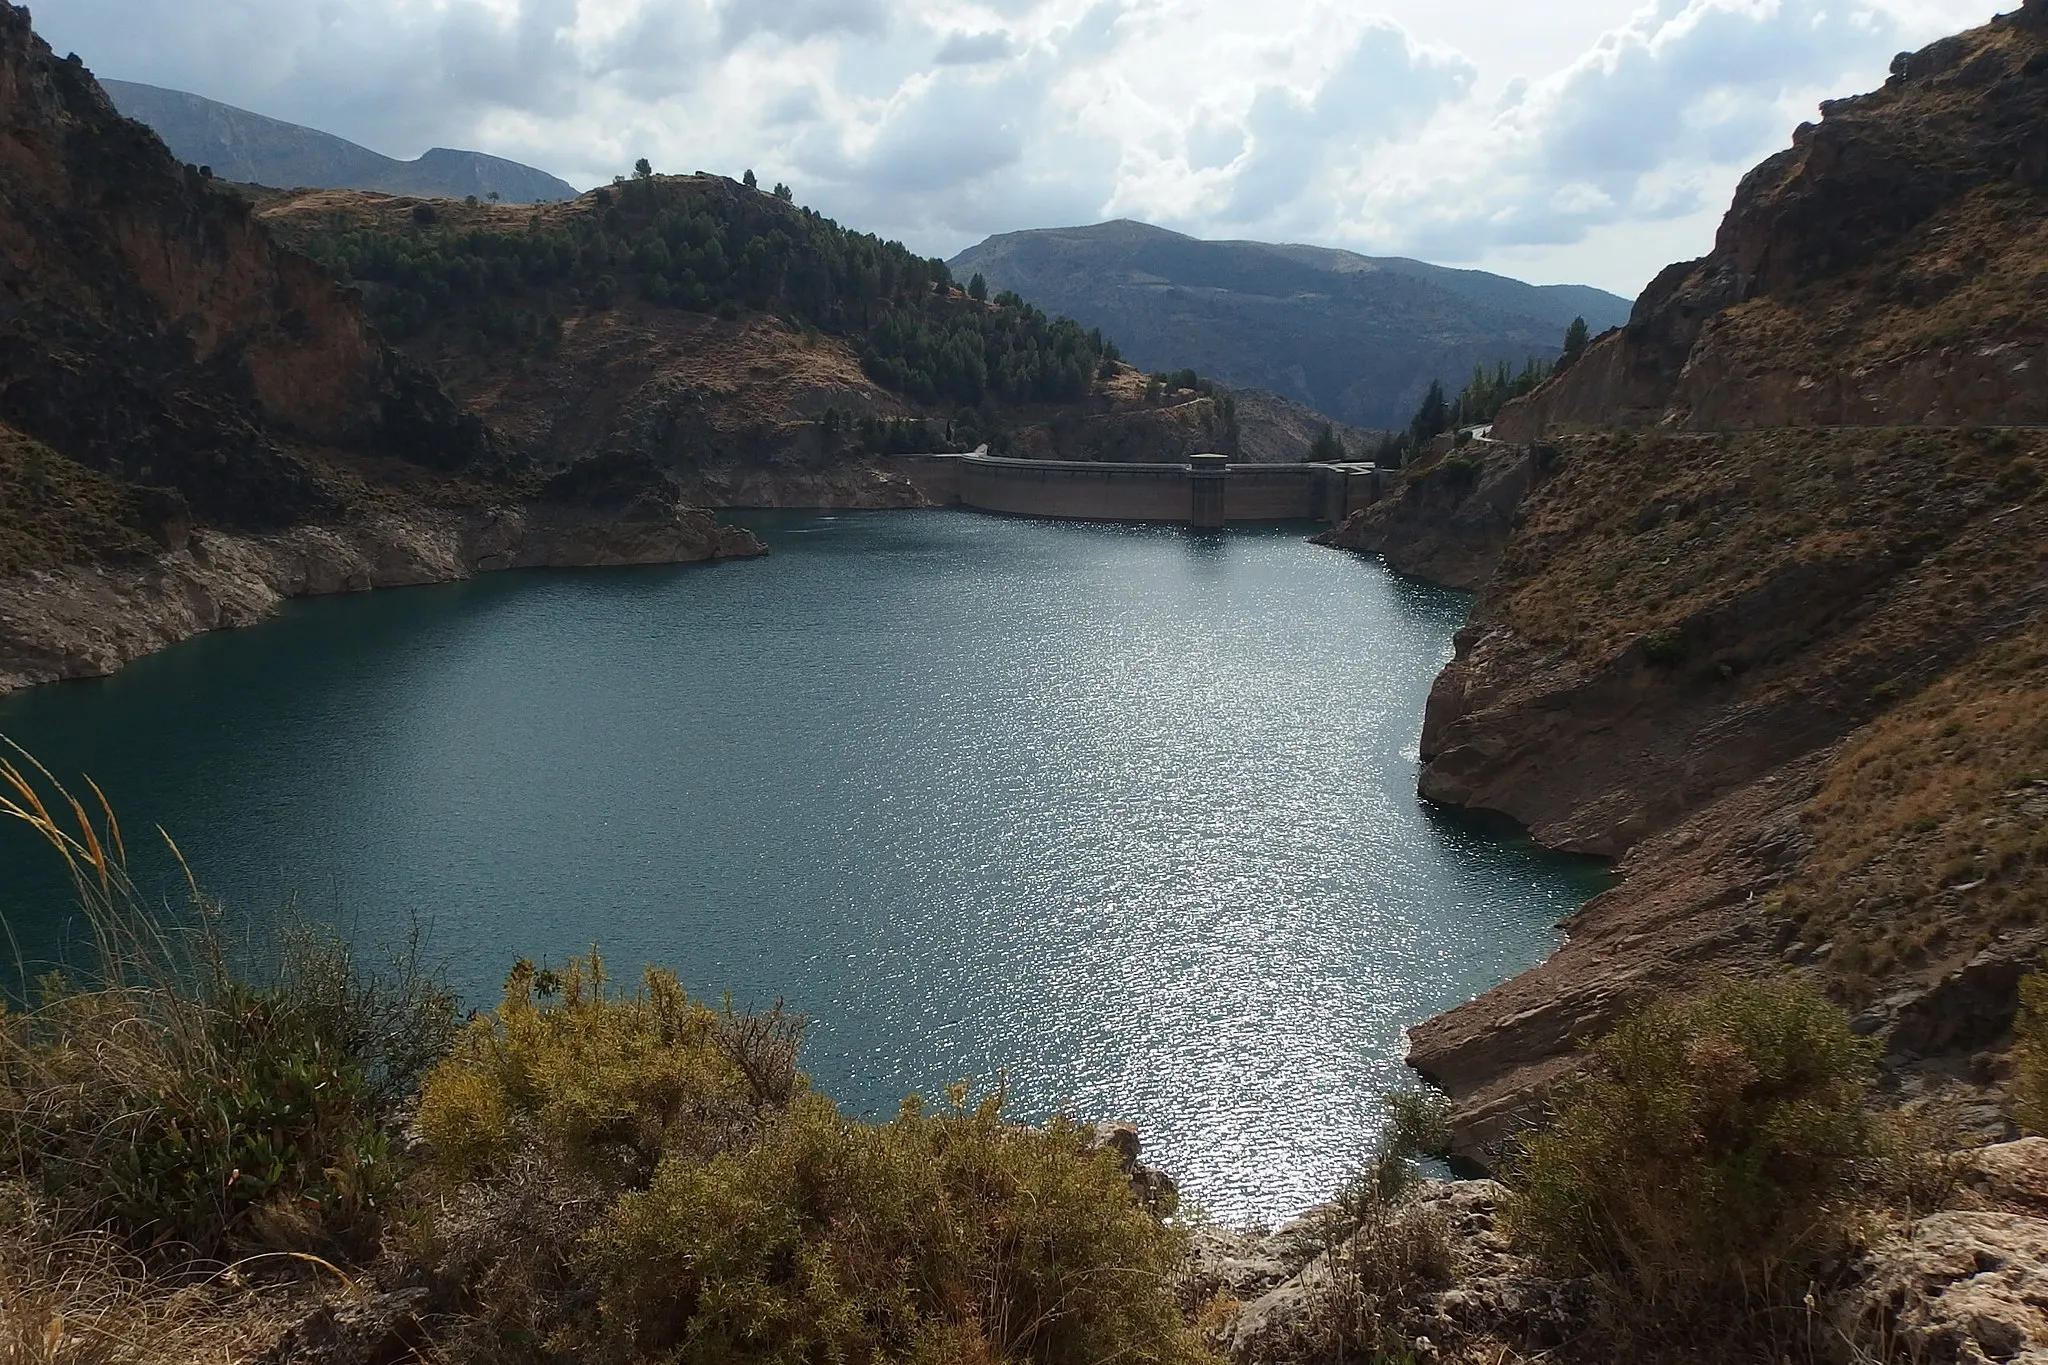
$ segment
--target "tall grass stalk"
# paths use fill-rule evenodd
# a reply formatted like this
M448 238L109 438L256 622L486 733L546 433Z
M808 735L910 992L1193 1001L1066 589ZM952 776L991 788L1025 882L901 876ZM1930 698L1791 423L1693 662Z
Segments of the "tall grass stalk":
M251 972L228 950L220 907L206 897L170 835L156 831L186 880L187 914L152 905L137 887L120 822L103 792L88 779L89 800L78 796L11 742L0 759L0 816L23 823L62 861L87 933L83 958L32 981L11 923L20 993L0 1010L0 1176L36 1202L56 1236L104 1232L164 1263L189 1265L254 1249L348 1257L372 1248L393 1176L383 1121L453 1036L454 998L420 961L417 937L386 975L362 971L348 945L331 931L296 922L283 926L275 962Z

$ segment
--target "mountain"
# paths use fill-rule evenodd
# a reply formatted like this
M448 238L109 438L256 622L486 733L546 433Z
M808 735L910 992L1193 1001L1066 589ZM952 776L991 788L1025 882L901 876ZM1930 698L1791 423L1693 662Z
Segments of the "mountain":
M106 79L100 83L121 113L153 128L180 162L209 167L217 176L234 182L287 188L303 186L370 190L441 198L488 197L494 193L508 203L552 202L573 198L578 191L564 181L532 167L475 152L434 148L413 162L400 161L323 132L276 120L183 92Z
M280 245L244 196L173 160L150 130L121 116L77 59L58 60L32 31L27 10L0 3L0 689L111 671L129 659L201 631L256 620L287 596L443 580L510 565L674 561L759 550L752 539L678 503L664 479L624 461L579 461L553 478L533 468L420 366L388 345L356 296L317 263Z
M1280 399L1158 386L1110 357L1105 339L1017 300L978 302L952 282L945 266L723 176L650 176L539 209L416 200L361 192L311 191L265 196L257 212L273 230L362 290L387 332L520 453L547 468L593 449L655 463L705 505L916 505L915 489L873 473L872 460L896 452L991 447L1007 454L1089 460L1168 461L1231 443L1249 458L1300 459L1322 423Z
M1547 1087L1572 1068L1577 1041L1599 1035L1635 1003L1729 979L1803 972L1824 986L1881 1048L1888 1094L1952 1100L1973 1132L2004 1134L2011 1106L2000 1085L2022 980L2048 944L2048 389L2048 0L2028 0L2023 10L1899 58L1882 90L1837 102L1743 180L1709 255L1665 270L1621 328L1499 417L1495 437L1417 463L1390 496L1331 537L1407 570L1479 588L1479 602L1427 704L1419 791L1436 805L1508 815L1543 845L1619 859L1620 882L1569 919L1567 943L1544 965L1412 1031L1411 1060L1453 1096L1458 1145L1484 1159L1542 1107Z
M1115 337L1132 363L1155 371L1189 367L1231 386L1265 389L1359 427L1404 428L1433 379L1461 390L1476 367L1554 358L1571 319L1583 315L1595 333L1627 321L1629 301L1585 286L1534 286L1478 271L1454 270L1405 259L1377 259L1325 248L1200 240L1138 222L1120 220L1088 227L1034 230L994 236L949 262L960 279L980 272L994 290L1013 290Z

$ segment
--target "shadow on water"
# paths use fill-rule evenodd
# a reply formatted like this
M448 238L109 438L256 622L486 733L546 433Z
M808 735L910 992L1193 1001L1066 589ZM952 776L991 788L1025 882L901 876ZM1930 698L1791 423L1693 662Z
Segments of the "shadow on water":
M1582 903L1619 884L1620 879L1612 859L1548 849L1537 843L1524 826L1505 814L1487 810L1451 807L1428 801L1419 801L1424 829L1454 858L1469 859L1504 870L1534 868L1583 890Z

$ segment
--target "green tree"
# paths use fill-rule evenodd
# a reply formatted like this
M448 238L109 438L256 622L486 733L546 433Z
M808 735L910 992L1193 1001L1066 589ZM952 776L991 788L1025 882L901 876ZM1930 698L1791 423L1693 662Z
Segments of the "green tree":
M778 182L774 187L773 191L774 197L786 203L793 203L793 191L787 183Z
M744 172L743 179L743 184L749 189L758 189L758 180L755 173L752 169L748 169Z
M654 173L650 160L644 157L636 161L634 169L634 175L636 179L644 181L652 178Z
M1568 328L1563 343L1563 358L1566 363L1575 361L1586 348L1590 338L1588 325L1582 316L1575 318Z
M1410 430L1417 446L1423 445L1449 428L1450 420L1449 404L1441 381L1433 380L1423 401L1412 420Z
M968 287L968 295L977 301L986 301L988 297L988 287L985 278L981 273L977 272L971 277Z
M1313 463L1342 463L1347 456L1341 440L1336 434L1332 425L1324 424L1308 451L1307 461Z

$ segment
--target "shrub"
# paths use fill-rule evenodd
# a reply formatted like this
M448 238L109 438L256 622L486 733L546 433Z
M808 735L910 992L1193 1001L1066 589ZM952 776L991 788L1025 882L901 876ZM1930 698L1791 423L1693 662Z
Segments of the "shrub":
M2020 983L2021 1007L2015 1022L2016 1045L2013 1056L2014 1070L2012 1105L2015 1119L2028 1133L2048 1135L2048 970L2027 975Z
M1097 1148L1091 1130L1058 1120L1043 1130L1006 1124L998 1095L970 1108L962 1088L943 1112L929 1113L912 1100L890 1124L870 1125L847 1120L820 1096L803 1095L750 1146L703 1163L666 1159L646 1192L629 1195L585 1241L585 1264L599 1284L604 1340L612 1351L688 1362L848 1360L962 1361L1198 1361L1206 1358L1177 1309L1169 1284L1185 1253L1181 1235L1141 1210L1114 1153Z
M1386 1096L1387 1123L1372 1161L1333 1203L1324 1239L1328 1247L1329 1297L1319 1335L1303 1345L1312 1357L1374 1361L1400 1358L1410 1337L1405 1320L1422 1292L1448 1284L1455 1262L1450 1224L1440 1211L1414 1201L1418 1157L1439 1155L1449 1147L1448 1109L1443 1097L1432 1092L1402 1091Z
M430 1257L480 1288L469 1335L482 1359L530 1358L538 1343L559 1358L702 1360L1201 1360L1168 1284L1183 1255L1182 1237L1142 1209L1114 1152L1101 1152L1090 1129L1061 1121L1037 1130L1005 1123L999 1097L969 1108L963 1089L937 1114L912 1101L887 1125L852 1122L810 1089L795 1065L804 1021L779 1007L749 1014L692 1000L668 972L650 969L634 993L612 988L595 953L555 973L517 964L498 1009L474 1022L427 1079L417 1122L435 1150L428 1177L441 1185Z
M1682 664L1686 657L1686 646L1681 632L1674 627L1661 630L1641 638L1640 645L1645 658L1654 665L1666 668L1673 668Z
M331 933L286 931L278 958L256 981L232 968L213 907L194 890L194 921L179 927L150 915L131 882L118 825L102 800L96 816L61 788L0 759L0 815L25 822L66 860L94 936L94 956L76 979L52 974L30 1007L0 1013L0 1158L59 1230L112 1230L134 1246L212 1257L249 1245L353 1255L373 1250L393 1176L382 1126L424 1061L451 1032L452 1002L434 974L411 967L392 980L365 973Z
M719 1011L689 997L671 972L648 968L640 992L627 996L611 991L601 958L594 953L555 973L520 961L509 975L499 1009L473 1022L424 1084L417 1121L444 1174L460 1179L502 1174L519 1154L537 1146L557 1162L622 1188L646 1183L660 1158L673 1151L705 1160L749 1139L766 1111L784 1106L806 1087L794 1064L804 1020L777 1007L763 1016Z
M1807 984L1783 981L1731 985L1689 1001L1659 1001L1640 1010L1591 1048L1584 1072L1555 1091L1550 1127L1527 1137L1511 1173L1510 1227L1520 1243L1563 1271L1596 1275L1651 1319L1662 1313L1674 1323L1724 1308L1765 1311L1805 1288L1796 1276L1829 1246L1862 1162L1873 1154L1873 1134L1864 1107L1872 1082L1875 1046L1851 1033L1845 1015Z

